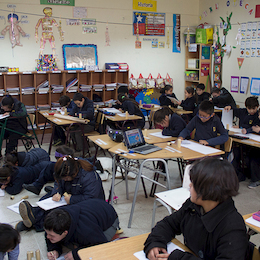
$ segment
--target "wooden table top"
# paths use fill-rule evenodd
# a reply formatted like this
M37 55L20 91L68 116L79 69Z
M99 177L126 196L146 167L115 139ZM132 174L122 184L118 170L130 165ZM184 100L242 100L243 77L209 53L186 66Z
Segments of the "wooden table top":
M260 234L260 227L258 227L254 225L247 223L246 220L247 219L251 217L253 213L249 213L251 214L244 215L243 218L245 222L246 226L247 226L254 231Z
M121 239L107 243L86 248L78 251L79 256L83 260L122 260L120 259L129 260L138 260L134 255L134 253L138 252L143 250L145 241L149 234L149 233L140 235L124 239ZM172 242L186 251L191 252L188 248L179 241L177 239L173 239Z
M105 115L105 118L114 122L122 121L135 120L143 119L142 117L135 115L128 115L128 118L127 118L124 116L120 116L116 114L115 116L111 116Z
M89 139L93 142L100 147L105 150L107 150L119 144L119 143L114 141L110 138L108 134L102 134L104 135L88 136L88 140Z
M260 148L260 142L250 139L238 139L234 137L232 137L233 141L237 143L243 144L254 147L259 148ZM232 135L237 134L237 132L229 131L229 135L230 134Z
M151 133L155 133L160 132L161 134L162 130L160 129L147 129L147 138L145 135L145 131L146 133L145 129L141 132L143 132L144 138L146 143L151 144L155 144L159 143L172 141L177 139L177 137L173 137L163 138L157 137L153 135L151 135Z

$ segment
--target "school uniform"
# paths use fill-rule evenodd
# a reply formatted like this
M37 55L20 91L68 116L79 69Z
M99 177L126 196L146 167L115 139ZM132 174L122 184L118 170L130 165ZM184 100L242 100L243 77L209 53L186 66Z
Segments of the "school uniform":
M197 95L197 106L199 106L201 102L205 100L209 100L209 99L211 95L211 94L207 92L203 92L201 95Z
M127 110L130 115L134 115L142 117L142 119L137 120L137 127L142 129L143 128L144 128L145 123L145 119L143 114L142 112L133 102L129 100L125 100L122 104L122 109L126 112ZM131 122L128 122L124 125L130 127L135 125Z
M7 142L5 154L9 153L13 151L17 148L19 137L20 139L22 135L20 134L25 134L27 133L27 119L26 121L27 112L25 107L23 103L14 98L14 103L12 111L10 112L10 116L7 121L6 127L10 129L14 130L20 133L22 133L18 134L7 130L5 130L4 139L8 139L8 142ZM0 113L0 114L4 114L6 112L2 109L1 108Z
M169 136L177 137L180 133L186 126L186 123L181 117L174 113L175 114L169 115L169 125L168 127L163 129L162 131L162 135Z
M0 252L0 260L3 260L8 258L8 260L18 260L19 256L19 243L12 251L8 252ZM9 256L5 258L5 255Z
M195 96L191 96L193 97L187 98L181 102L180 106L183 107L184 110L189 111L194 111L196 102L196 100Z
M218 107L223 108L227 106L231 106L232 108L236 108L236 103L233 97L228 90L224 89L226 88L221 88L220 92L220 96L216 97L213 97L212 100L213 104Z
M173 93L170 95L166 95L165 93L161 93L163 94L159 97L160 106L171 106L177 108L178 105L176 105L167 97L172 97L176 99L177 99L176 95Z
M87 247L107 242L109 242L113 236L116 232L116 230L119 226L118 216L116 212L112 206L104 201L99 199L90 199L92 200L83 201L77 204L64 206L59 208L65 211L70 215L71 219L71 224L67 234L65 238L57 243L52 243L47 237L45 233L47 248L48 252L56 250L60 256L62 253L62 247L64 246L72 250L74 260L80 260L78 253L78 250Z
M75 106L76 106L73 100L71 100L69 104L66 108L67 108L67 111L68 113L72 111L74 107Z
M179 136L179 137L183 137L184 139L190 136L191 132L195 129L196 129L194 140L198 142L200 141L198 140L206 140L209 144L210 146L214 146L224 144L228 139L228 134L222 123L219 118L215 116L211 117L208 121L204 122L202 122L198 116L196 116L192 118L192 119L188 124L185 129L183 129ZM217 135L220 134L219 136Z
M170 260L177 259L194 260L199 259L206 259L210 260L219 259L240 260L244 260L245 258L248 243L244 221L242 217L235 208L233 199L230 198L221 203L209 212L204 213L202 207L193 203L188 199L178 211L166 217L161 221L157 223L148 237L145 243L144 251L147 257L148 252L155 247L161 247L166 249L166 244L172 240L176 235L183 234L185 245L196 255L178 250L174 250L170 255L168 259Z

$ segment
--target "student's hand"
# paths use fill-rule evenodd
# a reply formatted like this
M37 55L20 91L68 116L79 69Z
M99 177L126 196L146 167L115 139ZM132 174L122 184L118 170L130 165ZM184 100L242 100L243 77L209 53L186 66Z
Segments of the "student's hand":
M205 140L199 140L199 143L203 145L209 145L209 143Z
M211 98L210 96L209 101L212 101L212 97Z
M227 112L231 110L231 106L227 106L223 109L226 110Z
M178 137L177 139L184 140L184 138L182 137ZM176 141L177 144L177 140Z
M53 195L52 200L54 201L58 201L56 202L60 201L61 197L62 196L58 193L54 194L56 195Z
M177 104L180 105L181 103L181 101L177 101Z
M119 108L119 111L122 112L123 112L123 109Z
M163 253L158 254L156 259L161 260L168 260L168 258L170 254L169 254L166 252L165 254Z
M247 132L247 131L244 127L242 130L242 134L246 134Z
M71 251L64 256L65 260L74 260L72 253L72 251Z
M47 256L49 260L56 260L59 256L58 252L55 250L53 251L51 251L47 253Z
M64 198L67 204L71 204L70 203L71 194L66 195L68 196L64 196Z
M10 115L10 112L6 112L2 115L5 116Z
M1 187L2 191L3 190L8 186L6 184L2 184Z
M257 133L259 133L260 131L260 126L252 126L252 130Z
M162 255L168 254L167 253L166 249L157 247L156 247L154 248L153 248L149 251L147 256L149 260L157 260L157 258L161 251L163 253ZM166 257L165 259L167 259Z

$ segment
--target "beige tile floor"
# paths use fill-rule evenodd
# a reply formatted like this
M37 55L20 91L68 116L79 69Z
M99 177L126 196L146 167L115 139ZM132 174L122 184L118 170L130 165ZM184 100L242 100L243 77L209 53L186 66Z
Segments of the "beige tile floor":
M151 197L145 198L142 188L140 187L138 195L133 219L131 228L127 228L135 186L135 180L129 180L129 193L130 199L126 201L125 190L125 183L118 180L115 181L118 183L115 188L115 194L118 198L117 202L114 206L119 216L121 228L124 230L123 236L129 237L145 233L150 232L151 228L151 221L154 198ZM247 189L248 179L247 181L240 183L239 195L235 199L236 206L238 210L242 215L259 210L260 200L260 186L255 189ZM21 193L15 196L14 200L10 200L10 195L6 194L4 197L0 197L0 222L9 223L14 226L17 222L21 220L20 216L16 213L8 209L6 207L19 201L22 197L27 195L29 196L28 201L34 205L45 193L43 189L39 196L24 190ZM34 251L40 248L41 255L41 259L47 259L47 254L44 236L44 232L38 233L33 230L28 232L21 232L20 254L19 259L22 260L26 259L26 255L27 251ZM172 187L179 187L181 184L177 167L175 162L169 162L169 169L171 177L171 183ZM157 209L156 216L156 222L167 215L167 211L164 207ZM111 181L110 176L108 180L103 182L103 186L105 191L106 197L108 197ZM260 236L259 234L252 237L250 240L260 246ZM109 159L106 158L105 167L111 170ZM146 181L146 186L148 193L150 190L150 183ZM42 148L48 150L48 145L44 144ZM55 150L53 148L52 153L52 160L55 160L53 155ZM19 151L25 150L23 147L19 147ZM104 162L104 158L99 158ZM182 240L182 236L178 238ZM100 156L104 156L102 153Z

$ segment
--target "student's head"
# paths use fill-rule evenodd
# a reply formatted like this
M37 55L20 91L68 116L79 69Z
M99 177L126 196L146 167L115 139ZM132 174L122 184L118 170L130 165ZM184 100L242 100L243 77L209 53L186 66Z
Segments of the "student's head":
M128 97L123 93L119 93L118 96L118 101L121 103L125 102L124 101L128 99Z
M18 231L14 229L11 225L7 224L0 224L0 252L2 252L3 253L12 251L20 242L20 236Z
M13 166L11 163L8 162L4 164L0 169L0 184L6 185L10 182L11 178L12 175L14 171Z
M199 96L202 95L202 94L205 90L205 85L203 83L199 83L201 84L198 84L196 88L196 92Z
M18 166L18 155L17 151L12 151L11 153L7 153L5 157L5 163L7 163L7 162L13 165L14 166Z
M71 223L71 218L69 214L64 210L60 209L54 209L45 217L44 222L44 227L47 237L47 239L49 239L51 243L56 243L60 241L65 238L68 233Z
M57 147L55 152L55 156L56 160L57 160L62 157L69 155L73 157L74 157L74 150L69 147L65 145L63 145L58 147Z
M198 116L202 122L206 122L207 121L215 115L214 110L214 106L212 102L208 100L204 100L204 102L203 100L199 106Z
M214 87L211 92L211 93L213 97L217 97L220 96L221 92L221 91L218 87Z
M169 126L170 116L170 115L174 113L173 112L168 106L163 106L161 109L157 110L154 114L154 123L159 125L163 127L167 127Z
M254 96L250 96L252 97L248 97L245 101L245 105L247 110L250 115L254 115L257 111L259 106L258 98Z
M167 95L171 95L173 92L173 86L169 85L165 85L165 87L161 89L162 90L159 92L164 93Z
M190 86L189 86L185 88L185 98L189 98L193 96L194 94L194 88Z
M92 171L93 167L94 166L87 161L85 160L80 160L69 155L64 157L58 159L58 160L55 165L54 170L54 176L57 181L61 180L68 181L72 181L77 175L80 169L81 168L82 168L86 171Z
M12 96L8 95L4 97L3 98L1 102L1 107L4 111L9 112L13 109L14 103L14 98L13 100Z
M71 101L70 97L69 97L66 95L62 95L59 99L59 103L61 107L68 107L68 105L69 105Z
M200 200L204 201L206 200L215 201L221 203L229 198L238 194L239 184L238 178L233 166L227 160L223 160L215 158L207 158L202 160L195 163L192 167L190 171L191 189L190 188L191 196L191 201L195 203Z
M75 93L73 97L73 100L76 106L80 108L82 108L84 104L85 100L85 99L82 93Z
M118 94L121 94L119 93L126 94L124 95L128 97L129 93L128 87L126 86L120 86L118 89Z

